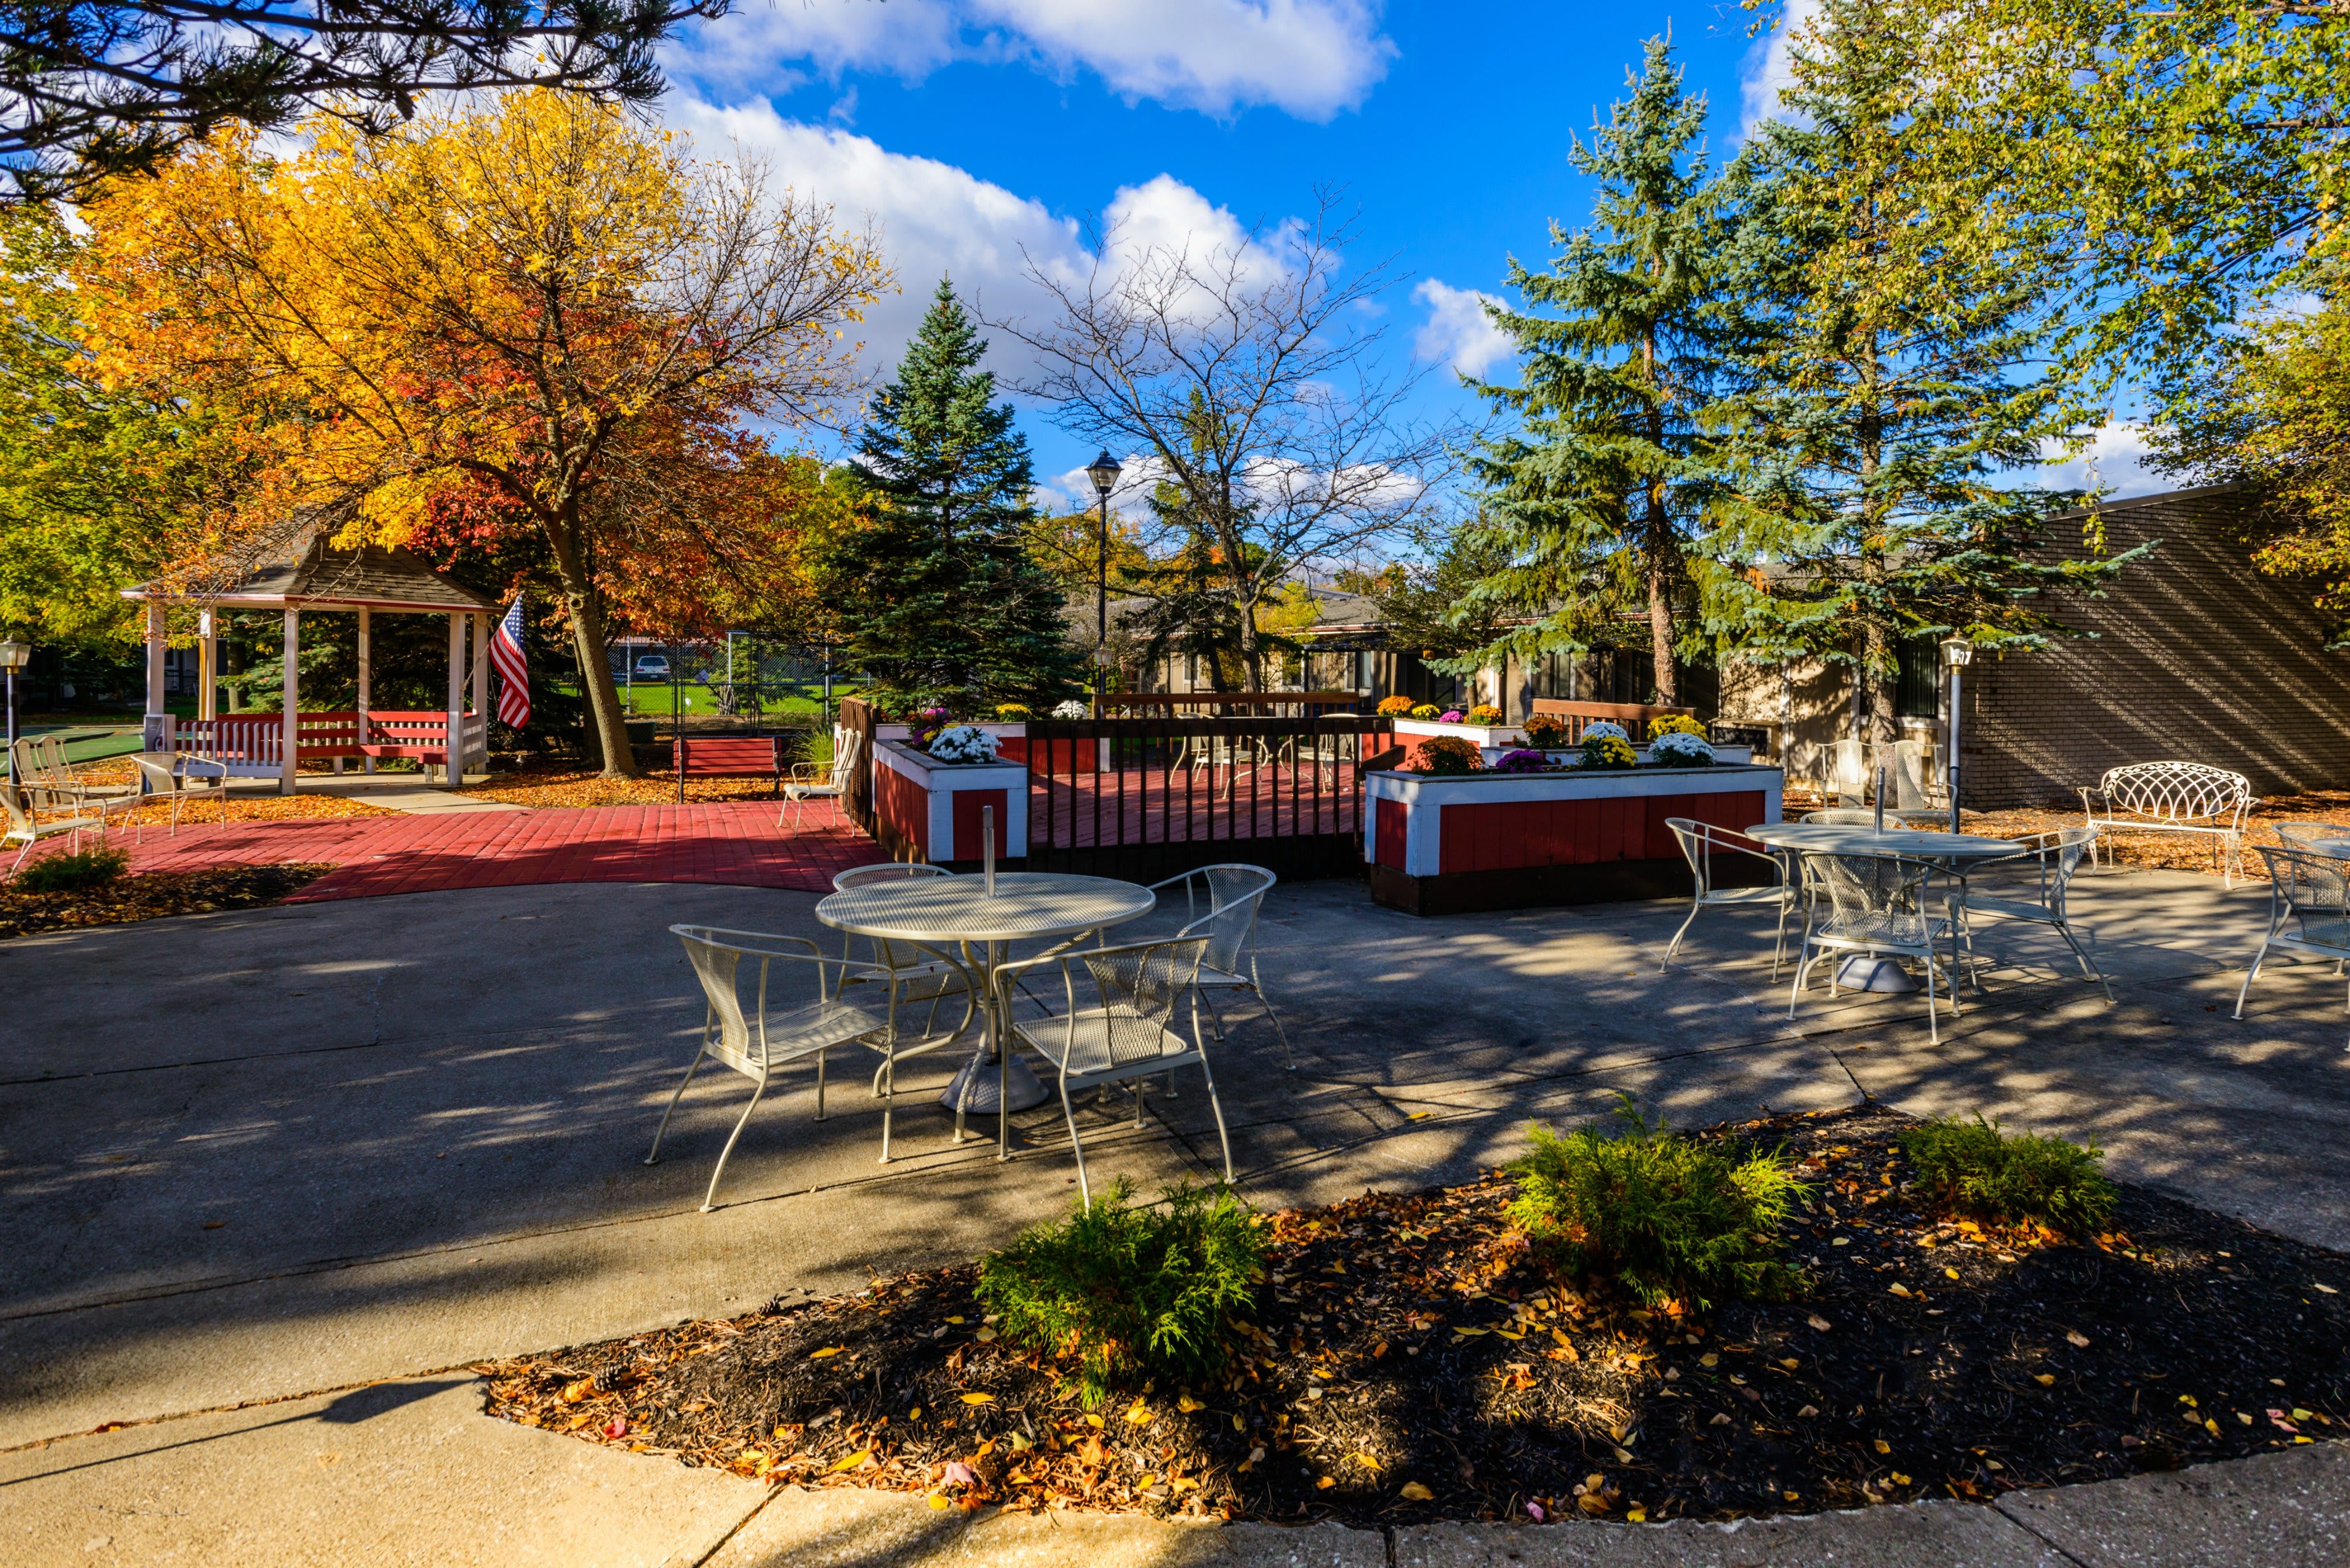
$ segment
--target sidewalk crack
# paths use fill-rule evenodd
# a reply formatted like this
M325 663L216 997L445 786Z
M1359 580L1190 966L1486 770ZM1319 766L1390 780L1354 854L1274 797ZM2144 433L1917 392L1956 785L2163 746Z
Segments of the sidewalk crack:
M2091 1568L2086 1561L2074 1554L2023 1518L2006 1509L2004 1498L1992 1501L1993 1509L2075 1568Z

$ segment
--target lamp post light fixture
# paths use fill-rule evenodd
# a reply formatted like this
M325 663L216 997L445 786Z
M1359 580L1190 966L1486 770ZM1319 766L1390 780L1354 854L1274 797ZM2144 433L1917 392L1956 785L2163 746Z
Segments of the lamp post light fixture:
M1955 635L1942 640L1939 646L1943 660L1950 671L1950 699L1948 784L1950 800L1950 832L1960 832L1960 755L1961 674L1971 659L1972 644L1966 637Z
M13 639L0 640L0 670L5 671L5 696L6 782L13 786L16 782L15 744L17 739L17 722L16 694L16 671L28 663L32 650L29 644Z
M1109 518L1109 498L1123 470L1104 448L1087 470L1097 491L1099 504L1097 574L1097 636L1092 716L1098 720L1102 713L1101 699L1106 680L1107 605L1107 566Z

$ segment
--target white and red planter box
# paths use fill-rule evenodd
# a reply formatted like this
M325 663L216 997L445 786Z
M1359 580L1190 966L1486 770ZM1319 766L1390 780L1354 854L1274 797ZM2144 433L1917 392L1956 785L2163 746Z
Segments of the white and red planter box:
M877 740L872 761L872 801L879 842L894 855L910 851L913 857L942 865L976 865L983 859L983 811L993 807L996 860L1024 859L1027 853L1028 768L1024 761L1005 761L972 764L941 763L898 740Z
M1395 742L1406 751L1399 765L1409 769L1419 767L1425 741L1442 735L1455 736L1477 745L1488 767L1511 750L1526 749L1523 723L1487 726L1400 718L1393 721ZM1721 745L1714 747L1716 763L1743 764L1752 762L1752 746ZM1544 754L1555 762L1575 763L1580 757L1579 747L1547 750ZM1646 742L1634 742L1643 764L1648 762L1649 753Z
M1781 820L1783 773L1778 768L1718 763L1713 766L1575 771L1527 774L1484 772L1446 776L1384 771L1365 775L1365 853L1374 901L1411 913L1429 915L1689 895L1692 876L1666 820L1682 816L1735 831ZM1757 885L1769 879L1765 863L1728 856L1716 861L1717 879L1729 885L1747 874Z
M1039 770L1066 776L1079 772L1110 771L1110 742L1105 738L1091 742L1060 740L1049 743L1049 756L1038 759ZM997 738L1001 758L1007 763L1028 763L1032 757L1025 722L975 722L974 726ZM912 733L911 724L884 722L875 724L875 740L910 741Z

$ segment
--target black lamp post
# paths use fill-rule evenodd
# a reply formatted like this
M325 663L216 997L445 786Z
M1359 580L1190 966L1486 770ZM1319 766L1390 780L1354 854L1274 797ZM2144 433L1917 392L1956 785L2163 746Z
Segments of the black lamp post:
M7 750L6 778L10 785L16 784L15 744L18 737L16 695L16 671L27 664L32 650L29 645L14 639L0 640L0 669L5 671L5 732Z
M1950 799L1950 832L1960 832L1960 755L1961 672L1970 661L1972 649L1970 641L1962 636L1952 636L1939 644L1944 661L1950 671L1950 703L1948 782Z
M1097 589L1097 644L1095 651L1094 718L1101 718L1101 701L1106 677L1107 606L1107 562L1108 537L1109 497L1123 470L1105 448L1087 470L1096 488L1099 503Z

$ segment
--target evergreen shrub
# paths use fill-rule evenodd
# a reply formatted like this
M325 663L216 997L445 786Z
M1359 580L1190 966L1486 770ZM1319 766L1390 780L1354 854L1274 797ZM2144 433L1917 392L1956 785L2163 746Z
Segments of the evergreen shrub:
M2097 1168L2104 1157L2101 1149L2043 1135L2008 1135L1978 1113L1971 1123L1952 1118L1933 1120L1903 1133L1901 1141L1928 1201L1942 1210L1988 1222L2006 1224L2034 1222L2075 1235L2093 1235L2108 1223L2115 1200L2114 1188Z
M16 873L10 885L14 891L38 893L85 891L107 886L120 877L129 868L130 854L114 846L102 845L77 853L49 856L34 861Z

